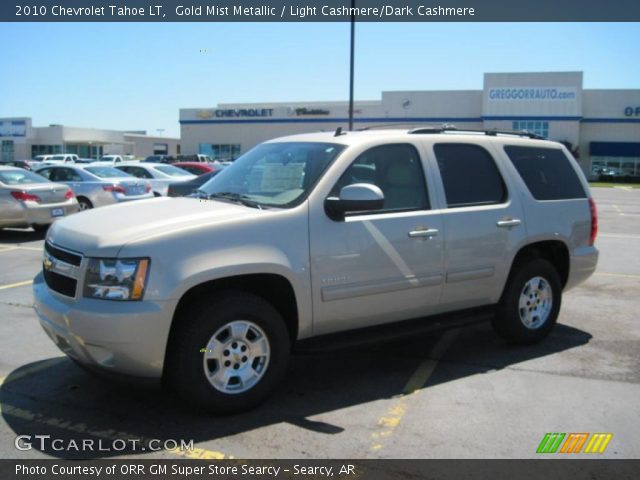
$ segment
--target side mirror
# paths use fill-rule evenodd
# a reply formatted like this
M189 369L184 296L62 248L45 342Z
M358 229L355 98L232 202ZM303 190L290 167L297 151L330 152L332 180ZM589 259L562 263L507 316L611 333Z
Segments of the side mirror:
M341 189L339 197L328 197L325 201L325 210L328 216L333 220L339 221L344 220L345 213L352 212L365 212L378 210L382 208L384 204L384 194L378 186L365 183L359 183L346 186Z

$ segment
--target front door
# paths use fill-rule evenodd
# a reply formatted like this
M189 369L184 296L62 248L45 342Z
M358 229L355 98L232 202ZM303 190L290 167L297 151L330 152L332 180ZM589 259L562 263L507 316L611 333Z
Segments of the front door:
M315 334L368 326L427 314L438 305L443 281L443 228L441 214L430 210L431 201L426 187L423 162L416 148L409 144L391 144L371 148L358 156L333 187L330 196L338 196L344 186L357 183L377 184L385 195L384 208L377 211L348 214L343 221L332 221L320 206L311 209L310 216L310 244Z

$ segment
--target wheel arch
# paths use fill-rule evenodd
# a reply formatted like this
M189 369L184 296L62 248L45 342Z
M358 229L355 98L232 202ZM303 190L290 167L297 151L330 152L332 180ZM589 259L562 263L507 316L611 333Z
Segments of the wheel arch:
M172 339L181 325L181 318L188 314L189 308L196 302L208 295L212 295L219 291L230 290L249 293L261 297L272 305L281 315L289 332L290 339L293 343L298 336L299 320L298 301L292 283L285 277L279 274L271 273L249 273L219 278L203 282L191 287L180 297L172 319L167 346L166 356L172 343Z
M507 282L503 288L503 294L511 277L520 266L533 258L542 258L550 262L556 269L560 278L563 290L569 280L570 262L570 256L568 247L562 240L544 240L528 244L521 247L514 257L509 273Z

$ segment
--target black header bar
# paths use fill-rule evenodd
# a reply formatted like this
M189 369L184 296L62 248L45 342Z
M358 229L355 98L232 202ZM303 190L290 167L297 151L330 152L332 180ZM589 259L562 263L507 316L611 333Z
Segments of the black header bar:
M356 0L354 11L349 0L154 0L3 0L0 4L0 21L5 22L349 22L353 13L357 22L640 22L640 0L446 0Z

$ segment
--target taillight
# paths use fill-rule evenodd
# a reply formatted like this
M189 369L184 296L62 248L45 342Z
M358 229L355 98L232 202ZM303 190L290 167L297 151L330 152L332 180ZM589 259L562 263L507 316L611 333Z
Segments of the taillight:
M597 208L595 202L593 198L589 198L589 203L591 219L591 229L589 245L594 245L596 238L598 230L598 223Z
M13 198L20 201L33 201L38 202L42 199L36 195L30 194L24 191L11 191L10 193Z
M69 200L70 199L74 198L74 195L72 191L70 190L68 190L65 194L65 199Z
M108 192L119 193L125 193L125 188L120 185L105 185L107 186L103 186L103 189Z

